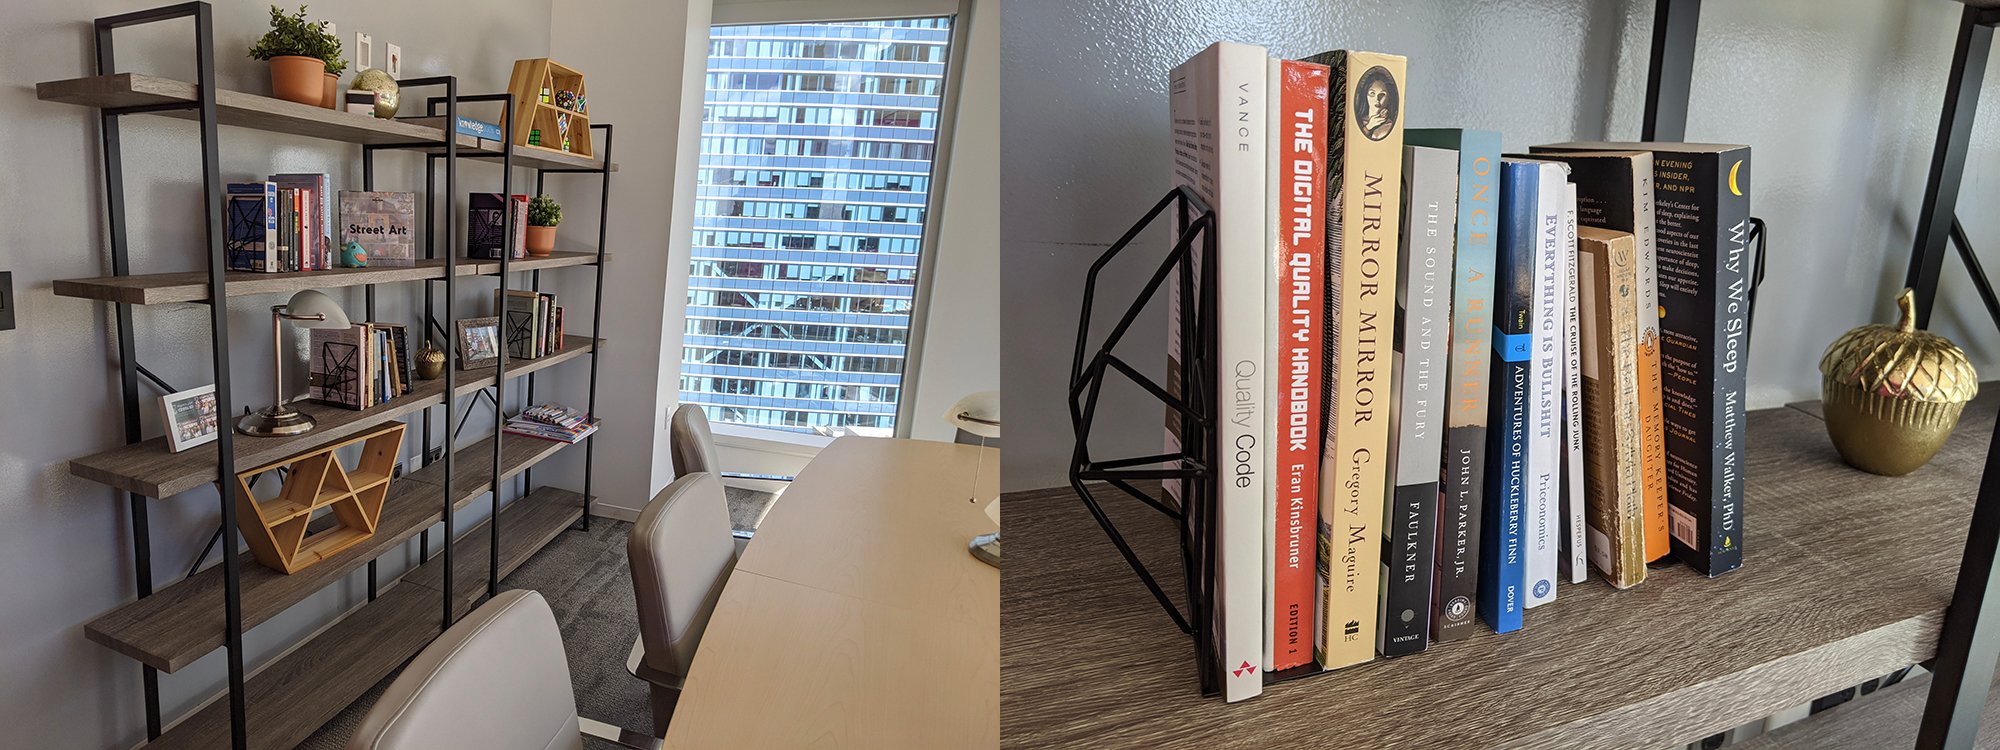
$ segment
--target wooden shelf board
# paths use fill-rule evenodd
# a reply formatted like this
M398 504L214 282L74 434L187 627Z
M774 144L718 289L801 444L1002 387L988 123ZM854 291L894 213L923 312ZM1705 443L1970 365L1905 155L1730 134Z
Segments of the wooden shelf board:
M1711 580L1676 562L1651 569L1645 583L1617 592L1600 580L1561 586L1559 599L1528 614L1523 632L1478 635L1417 654L1268 686L1261 697L1234 705L1199 695L1193 642L1173 625L1067 488L1010 494L1007 527L1018 531L1003 577L1002 713L1009 748L1076 744L1185 747L1286 742L1338 747L1669 747L1700 738L1932 657L1950 593L2000 394L1990 386L1966 410L1956 434L1930 465L1899 479L1875 476L1844 466L1811 410L1792 407L1756 411L1748 416L1744 567ZM1105 510L1176 600L1183 596L1175 531L1169 519L1107 490Z
M276 273L232 272L225 273L227 294L230 298L264 294L287 294L306 289L322 289L443 278L445 265L443 260L418 260L415 266L401 267L338 268L315 271ZM194 271L60 280L53 282L53 293L60 296L133 304L159 304L209 301L207 271ZM486 274L487 261L459 258L457 264L459 276Z
M380 595L250 679L246 685L249 746L258 750L294 747L376 684L396 671L440 633L439 591L416 580L442 580L442 558L435 555ZM581 494L543 487L502 508L502 569L509 574L581 517ZM228 746L229 718L226 700L218 699L167 731L147 748L212 748ZM484 592L485 550L481 541L476 565L455 553L454 566L462 578L469 569L479 571L475 593L456 602L455 611L461 617ZM462 537L468 549L487 536L484 523Z
M254 94L223 89L216 92L218 124L365 145L438 143L434 151L443 152L444 133L438 128L317 107ZM36 94L40 100L104 109L197 102L199 94L195 83L141 74L121 73L37 83ZM533 168L598 168L602 161L554 152L547 154L515 152L515 165ZM461 156L497 159L501 152L478 149L478 139L458 134ZM199 114L192 108L151 113L181 119L197 119Z
M247 552L240 554L243 625L248 631L442 520L442 479L444 463L440 461L407 474L391 483L374 536L289 576L262 566ZM174 672L223 645L225 623L221 603L223 580L221 565L213 565L186 579L164 585L151 596L121 605L84 625L87 638L165 672ZM492 447L490 437L454 451L453 508L463 508L490 489ZM503 442L501 477L512 477L560 450L565 444L516 437Z
M531 257L509 261L509 273L577 266L586 266L597 262L597 255L593 252L567 251L557 251L546 257ZM499 274L499 265L497 261L482 261L481 274ZM610 254L606 254L605 259L610 260Z
M500 509L501 529L500 578L509 575L537 551L578 521L583 513L582 494L553 487L542 487ZM488 522L483 522L454 539L454 610L462 615L485 595L491 537ZM440 558L434 549L432 561L407 575L401 580L432 591L442 592L443 570Z
M73 475L153 498L165 498L215 482L218 447L213 443L178 453L170 452L164 436L71 460L68 467ZM282 460L442 402L443 378L416 382L410 393L373 408L358 411L301 400L292 404L319 422L314 431L295 437L254 437L238 435L234 438L237 467L252 467ZM507 374L511 379L582 356L594 347L589 337L567 336L564 351L534 360L510 360ZM493 384L495 369L491 366L459 371L456 377L456 395L463 396Z

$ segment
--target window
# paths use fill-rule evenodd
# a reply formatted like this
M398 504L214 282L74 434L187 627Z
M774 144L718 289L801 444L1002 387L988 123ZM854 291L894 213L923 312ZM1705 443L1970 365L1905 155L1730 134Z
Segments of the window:
M862 22L721 26L711 29L680 399L702 405L712 421L802 432L893 431L898 401L908 389L902 381L927 215L951 25L949 17Z

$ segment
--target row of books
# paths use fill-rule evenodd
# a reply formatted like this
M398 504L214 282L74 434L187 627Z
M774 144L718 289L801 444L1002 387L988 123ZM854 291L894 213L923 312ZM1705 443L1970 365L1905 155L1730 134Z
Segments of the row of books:
M583 411L555 404L543 404L530 407L506 422L504 428L508 433L572 444L579 442L593 434L598 429L598 422Z
M1333 51L1304 60L1273 60L1262 47L1220 42L1174 69L1170 82L1174 181L1200 194L1216 211L1217 444L1214 579L1199 588L1210 606L1211 652L1231 702L1259 694L1264 673L1301 667L1338 668L1469 636L1480 620L1502 634L1525 626L1524 610L1555 601L1561 586L1587 583L1592 568L1617 589L1641 583L1649 563L1674 556L1711 577L1741 566L1749 151L1744 146L1676 143L1558 143L1503 156L1498 132L1403 128L1406 59L1380 53ZM1170 369L1179 359L1179 289L1170 286ZM1180 451L1179 423L1169 415L1167 450ZM1170 481L1165 489L1178 501L1186 488Z
M563 307L558 305L556 294L522 290L509 290L503 303L499 298L500 290L495 289L496 305L506 338L509 358L536 358L560 352L564 347L564 328Z
M392 191L337 191L337 217L325 174L274 174L266 181L227 184L225 243L228 270L268 273L316 271L348 266L406 267L415 265L416 194ZM469 199L467 258L498 259L511 247L511 259L526 258L527 195L514 195L511 228L507 216L507 201L498 193L473 193ZM343 261L340 249L350 242L359 246L363 254L351 262Z
M358 410L378 405L411 392L414 381L406 328L400 324L364 322L343 328L309 329L309 398L317 402Z

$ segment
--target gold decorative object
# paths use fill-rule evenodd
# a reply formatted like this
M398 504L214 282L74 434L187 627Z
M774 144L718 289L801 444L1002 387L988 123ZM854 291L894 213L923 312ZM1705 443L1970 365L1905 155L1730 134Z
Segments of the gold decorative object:
M351 90L373 91L376 95L375 116L382 119L392 119L399 109L400 91L399 84L384 71L374 68L369 68L358 72L350 87Z
M1941 336L1915 330L1914 292L1906 288L1896 299L1902 316L1896 326L1872 324L1850 330L1829 346L1821 362L1824 412L1828 432L1843 460L1858 469L1886 476L1902 476L1926 464L1946 442L1960 417L1964 404L1977 394L1977 375L1961 349Z
M434 380L441 376L445 367L445 352L426 341L417 352L414 358L417 377L423 380Z

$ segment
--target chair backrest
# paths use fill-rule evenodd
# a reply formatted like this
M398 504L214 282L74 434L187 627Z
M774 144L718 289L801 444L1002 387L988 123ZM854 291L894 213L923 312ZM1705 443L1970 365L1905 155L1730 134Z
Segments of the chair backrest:
M704 629L736 561L736 547L731 531L725 492L716 474L697 472L680 476L647 505L631 530L627 550L636 598L645 665L653 670L685 677Z
M349 750L409 750L449 747L474 747L490 750L575 750L583 747L572 685L560 632L550 607L539 593L523 589L503 592L464 617L423 650L392 683L368 712L348 743Z
M683 477L690 474L704 472L720 474L721 469L717 463L712 434L703 409L698 404L684 403L676 411L671 419L670 432L670 451L676 477Z

